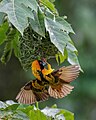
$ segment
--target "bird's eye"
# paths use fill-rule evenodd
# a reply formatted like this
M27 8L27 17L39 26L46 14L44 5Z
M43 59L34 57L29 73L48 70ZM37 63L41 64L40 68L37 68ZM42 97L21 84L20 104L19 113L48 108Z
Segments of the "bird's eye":
M39 63L42 64L42 62Z
M43 66L46 66L46 62L42 61L39 61L39 64Z

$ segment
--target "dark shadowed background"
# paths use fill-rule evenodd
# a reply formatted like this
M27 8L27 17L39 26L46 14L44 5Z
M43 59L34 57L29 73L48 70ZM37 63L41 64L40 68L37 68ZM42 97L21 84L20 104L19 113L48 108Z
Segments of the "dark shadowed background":
M79 52L79 60L82 67L85 73L81 73L78 79L72 83L75 87L74 91L71 94L64 98L58 100L50 98L49 100L42 103L40 103L40 107L42 108L46 106L50 106L54 104L57 104L59 108L63 108L71 111L74 112L75 116L75 120L96 120L96 0L79 0L81 1L75 0L56 0L55 4L61 16L67 16L67 20L71 23L76 35L71 35ZM30 70L27 72L24 71L21 66L18 60L13 56L10 61L7 65L2 65L0 62L0 100L5 101L9 99L15 100L15 98L20 88L23 85L28 81L33 78L33 77ZM49 62L52 64L53 68L57 68L57 64L54 59ZM1 57L2 48L0 48L0 55Z

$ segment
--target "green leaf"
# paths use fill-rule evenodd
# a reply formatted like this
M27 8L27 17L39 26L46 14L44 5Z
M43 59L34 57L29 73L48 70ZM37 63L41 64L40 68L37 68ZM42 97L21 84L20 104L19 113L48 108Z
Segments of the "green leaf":
M75 64L79 65L80 70L83 72L83 71L79 63L78 58L75 52L74 52L69 49L67 49L68 55L68 62L73 65Z
M63 110L59 110L61 111L57 114L63 114L65 118L65 120L74 120L74 114L72 112L65 110L61 109Z
M68 60L70 64L79 64L79 63L78 59L76 55L72 50L71 52L68 48L67 53L68 51Z
M32 19L30 19L30 24L33 30L39 34L40 35L44 37L45 37L45 30L44 19L44 15L40 8L38 9L38 13L34 12L34 20Z
M59 114L60 113L60 109L56 108L51 108L47 107L43 109L42 112L49 117L50 117L55 120L65 120L65 116L63 115L61 114L63 113Z
M52 108L47 107L43 109L42 112L46 115L51 117L56 120L74 120L74 114L71 112L64 109Z
M57 10L55 8L54 4L48 0L40 0L41 3L52 11L57 14Z
M3 44L6 39L6 33L8 29L8 22L6 22L1 25L3 26L0 26L0 45Z
M58 17L60 16L56 17L56 21L59 23L59 27L60 25L62 30L68 32L66 33L72 32L70 33L74 33L74 32L71 26L64 18L65 17Z
M64 50L64 54L62 55L59 51L56 55L56 60L58 64L58 65L62 63L68 58L68 54L66 48Z
M59 61L59 55L57 54L55 54L55 57L58 64L58 66L60 62Z
M63 56L64 52L64 48L66 47L66 45L70 39L70 38L67 33L62 31L61 28L61 24L59 27L59 23L54 20L50 19L51 18L46 18L45 21L45 25L46 29L49 33L49 34L51 41L57 48L62 54Z
M59 54L60 64L64 62L66 58L66 56L61 54L62 53Z
M0 101L0 110L2 108L6 108L7 106L4 102Z
M30 106L32 105L28 106L30 105L26 106L22 105L22 108L21 106L21 104L18 108L18 110L19 110L28 115L29 115L29 111L32 110L34 110L34 106Z
M18 108L19 104L11 104L13 105L9 105L9 106L5 108L5 111L11 110L9 111L14 111Z
M23 35L24 28L25 29L28 25L28 17L32 18L33 20L33 14L31 10L32 9L30 9L27 7L26 6L24 2L25 2L25 0L21 2L14 0L7 0L9 1L3 0L0 4L0 12L3 12L7 14L8 16L9 21L16 27L19 32ZM23 4L20 4L21 3ZM27 5L28 7L28 4ZM29 5L30 7L30 4Z
M24 109L25 111L25 107L26 108L30 105L24 104L19 104L18 109L19 110L23 111L22 110Z
M13 29L9 30L9 32L7 36L5 45L3 54L1 58L1 62L5 64L6 63L10 60L12 52L13 46L13 42L16 31L16 29Z
M55 104L50 107L52 108L57 108L57 105Z
M30 110L29 115L29 119L32 120L46 120L48 118L39 110Z
M24 113L21 111L16 111L15 115L14 113L11 120L29 120L28 116Z
M64 62L66 58L66 55L62 55L59 51L56 55L56 60L58 64L58 65Z
M61 17L57 17L56 15L56 17L54 16L53 20L55 25L55 29L56 28L64 32L67 32L67 34L71 33L75 33L74 32L70 24L66 21L65 20L65 19Z
M3 54L1 58L1 62L5 64L6 63L10 60L12 52L12 43L13 42L9 41L7 42L6 43L4 49L4 50Z

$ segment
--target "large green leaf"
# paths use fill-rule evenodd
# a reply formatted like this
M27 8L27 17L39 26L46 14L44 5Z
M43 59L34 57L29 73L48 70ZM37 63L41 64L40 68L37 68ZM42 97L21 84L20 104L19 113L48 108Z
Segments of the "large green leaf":
M30 24L33 30L39 34L40 35L44 37L45 37L45 31L44 18L44 14L43 14L41 9L39 7L38 12L39 13L34 12L34 20L32 19L30 19Z
M29 5L30 7L30 2L29 2L26 4L25 0L22 1L22 2L15 0L3 0L0 4L0 12L3 12L7 14L8 16L9 21L17 28L19 32L23 35L24 28L25 29L28 25L28 19L27 18L29 17L33 19L33 14L31 10L32 9L30 9L27 7L25 7Z
M8 29L8 23L6 22L1 25L3 26L0 26L0 46L6 39L6 33Z
M61 24L56 21L49 18L46 18L45 21L46 30L50 33L49 34L51 41L58 49L63 55L64 53L64 48L65 48L67 44L70 39L70 38L67 33L62 30L61 25Z

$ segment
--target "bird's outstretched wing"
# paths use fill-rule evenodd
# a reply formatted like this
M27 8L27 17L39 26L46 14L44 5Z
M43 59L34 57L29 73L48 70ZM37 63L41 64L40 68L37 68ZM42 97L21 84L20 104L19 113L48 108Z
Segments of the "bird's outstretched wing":
M59 79L69 83L70 82L74 80L78 77L80 71L79 70L79 66L77 65L71 65L69 66L60 68L59 71L62 71L60 72L62 73L59 72L60 76L59 74Z
M34 85L32 84L36 82L37 84L37 81L35 80L33 80L31 81L24 85L26 86L22 87L16 98L16 99L19 103L28 104L32 104L36 102L37 101L44 101L48 99L49 95L47 90L45 90L44 86L42 86L40 87L39 83L36 87L35 83Z
M72 65L65 67L65 66L60 68L60 69L57 70L52 72L51 75L52 73L52 77L53 75L56 81L56 83L50 85L48 91L48 92L51 97L58 98L62 98L68 95L69 93L70 95L70 93L74 87L68 84L77 78L79 74L79 66L77 65Z
M50 85L48 91L50 96L57 99L60 98L62 98L68 95L69 93L70 95L70 93L74 87L68 84L62 83L64 84L60 83L56 83L58 84Z

